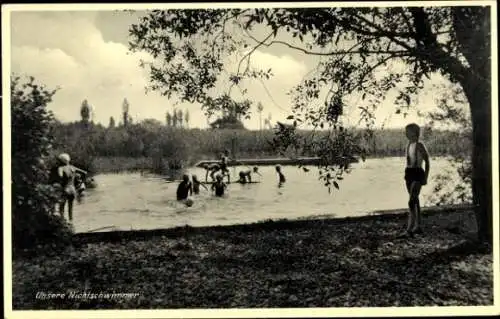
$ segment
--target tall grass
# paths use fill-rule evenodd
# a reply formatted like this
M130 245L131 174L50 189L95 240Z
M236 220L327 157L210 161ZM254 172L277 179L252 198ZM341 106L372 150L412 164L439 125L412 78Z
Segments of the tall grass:
M147 126L140 123L125 127L108 128L98 125L83 126L79 123L58 124L54 129L56 140L56 149L70 153L76 162L93 173L114 172L144 169L153 169L160 171L193 165L200 160L217 158L221 152L228 149L235 158L263 158L280 156L271 143L276 133L272 130L255 131L238 129L189 129L160 126ZM363 139L369 157L404 156L407 141L403 129L374 130L372 137ZM468 154L470 146L467 140L463 138L459 132L424 129L422 133L422 139L433 156ZM311 137L312 131L299 131L298 136ZM315 132L317 137L327 132ZM356 133L365 134L361 129ZM307 153L300 155L315 156Z

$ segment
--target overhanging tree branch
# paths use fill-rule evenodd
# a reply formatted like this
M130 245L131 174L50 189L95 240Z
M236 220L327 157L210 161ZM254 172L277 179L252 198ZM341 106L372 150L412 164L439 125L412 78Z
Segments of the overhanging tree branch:
M386 51L382 50L360 50L354 51L351 49L360 45L360 43L355 44L354 46L347 50L334 51L330 52L316 52L307 50L301 47L295 46L283 41L279 40L274 40L268 43L264 43L267 39L267 38L261 41L257 39L253 36L247 32L248 36L261 45L268 47L274 44L279 44L284 45L292 49L297 50L309 55L326 56L334 56L352 54L403 54L409 52L405 50L390 50Z
M293 49L298 50L306 54L312 55L325 56L331 56L351 54L398 54L407 53L407 51L405 50L384 51L380 50L360 50L354 51L344 50L324 53L322 52L315 52L307 50L303 48L292 45L283 41L272 41L264 46L269 46L273 44L281 44Z
M386 30L375 24L365 18L355 14L355 17L365 22L378 31L369 31L353 26L353 24L343 21L339 22L343 27L347 29L364 35L380 37L384 37L389 39L407 50L411 50L411 45L407 43L395 38L399 37L403 37L402 35L403 33L397 33ZM405 38L409 40L411 33L405 33Z
M376 30L376 31L361 30L365 33L372 33L373 36L381 37L396 38L396 37L403 38L408 39L406 38L410 38L414 35L412 31L404 32L398 32L392 31L385 29L378 25L374 22L369 20L362 16L356 14L354 17L362 21L368 26ZM411 28L408 29L411 30Z
M417 31L417 37L421 38L422 45L416 47L410 50L415 56L434 65L436 68L440 68L460 82L465 80L465 79L469 73L467 68L456 58L446 53L442 46L437 41L437 37L432 33L429 21L426 14L421 7L413 7L409 9L415 19L415 27Z
M275 33L271 32L263 41L261 41L246 54L241 59L238 64L236 75L229 89L229 95L234 85L238 84L239 82L238 75L239 77L241 65L245 59L247 60L247 64L244 72L242 73L246 73L248 71L250 63L250 58L253 53L261 46L265 44L263 43L268 40Z

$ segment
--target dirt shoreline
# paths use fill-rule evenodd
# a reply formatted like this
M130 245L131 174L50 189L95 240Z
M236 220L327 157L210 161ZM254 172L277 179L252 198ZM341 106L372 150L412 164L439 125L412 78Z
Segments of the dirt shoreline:
M175 227L148 229L137 229L111 230L105 231L109 227L103 227L101 231L77 232L74 237L75 243L88 242L111 241L126 239L143 238L144 239L162 235L169 236L182 236L188 233L205 232L212 230L224 231L231 230L236 230L247 231L263 229L269 229L285 227L301 227L316 223L320 221L335 224L350 222L375 220L396 218L399 219L406 217L407 209L393 209L391 210L380 210L374 211L362 216L354 216L336 217L331 214L323 214L290 219L285 218L248 223L227 225L195 226L188 225ZM443 206L422 207L422 212L427 216L431 216L437 214L468 211L472 209L472 205L449 205Z
M422 306L449 305L460 306L491 305L493 301L493 264L491 251L480 251L470 240L476 231L473 211L461 209L428 210L424 216L424 234L413 238L399 239L395 238L404 227L405 214L377 215L340 219L315 219L288 221L275 221L244 225L205 227L184 227L162 231L91 233L75 235L75 247L61 253L29 258L19 258L13 262L13 308L17 310L28 309L138 309L314 307ZM94 293L131 293L134 297L77 299L68 297L72 291ZM67 298L45 299L36 298L36 292L64 293Z

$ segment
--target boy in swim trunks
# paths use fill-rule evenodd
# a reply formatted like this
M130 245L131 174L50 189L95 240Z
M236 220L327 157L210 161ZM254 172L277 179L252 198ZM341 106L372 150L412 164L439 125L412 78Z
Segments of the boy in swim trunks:
M420 134L420 128L417 124L413 123L406 126L405 131L409 142L406 148L406 162L405 177L406 187L409 194L409 216L408 225L406 231L402 236L411 236L414 234L422 233L421 224L421 210L419 200L420 191L422 186L427 184L430 167L430 161L428 152L424 144L419 140ZM422 162L425 162L425 171L422 167Z

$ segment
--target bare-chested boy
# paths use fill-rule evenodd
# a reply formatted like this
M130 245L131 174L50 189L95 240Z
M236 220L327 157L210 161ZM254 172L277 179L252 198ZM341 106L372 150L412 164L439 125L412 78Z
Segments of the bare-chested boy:
M406 126L406 135L409 141L409 142L406 148L406 162L405 177L406 187L409 194L409 217L406 232L401 236L412 236L415 234L422 233L421 224L421 209L419 199L420 190L422 186L427 184L430 167L430 161L428 152L424 144L419 140L420 134L420 128L417 124L413 123ZM425 163L425 169L421 168L423 163Z

